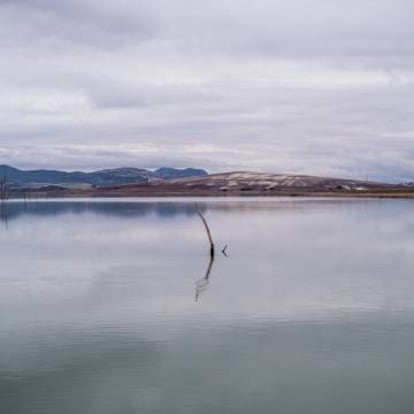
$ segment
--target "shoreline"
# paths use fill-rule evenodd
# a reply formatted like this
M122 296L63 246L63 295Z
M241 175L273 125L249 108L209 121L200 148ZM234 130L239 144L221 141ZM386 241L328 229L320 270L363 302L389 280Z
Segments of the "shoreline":
M177 190L166 190L143 188L131 190L118 188L114 189L74 190L35 191L22 193L11 193L8 200L30 200L56 198L66 198L70 199L77 198L164 198L172 197L183 198L199 197L206 198L221 197L219 198L235 197L245 198L258 197L275 198L282 197L298 197L351 198L367 198L390 199L414 199L414 189L400 190L388 190L376 191L372 190L366 191L315 191L293 190L267 191L260 190L242 191L224 191L194 189L189 191Z

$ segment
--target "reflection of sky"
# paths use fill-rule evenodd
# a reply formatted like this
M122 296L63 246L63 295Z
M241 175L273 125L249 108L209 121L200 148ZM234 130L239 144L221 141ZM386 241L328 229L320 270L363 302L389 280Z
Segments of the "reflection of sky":
M0 261L3 267L0 277L0 384L3 394L0 411L19 413L101 413L155 412L188 413L267 413L276 406L284 413L308 413L389 412L388 408L398 400L402 407L411 406L407 387L414 379L409 367L414 341L412 328L414 281L411 274L414 227L414 211L411 201L359 200L306 200L299 199L200 201L219 249L228 243L229 259L217 253L208 288L195 304L195 282L204 276L208 262L208 245L202 224L193 210L193 200L170 203L133 202L83 203L72 202L14 204L7 206L14 219L0 230Z
M282 201L252 200L243 203L216 201L203 204L218 247L229 245L229 260L218 254L212 273L210 287L196 308L192 302L193 283L203 275L208 264L206 235L190 201L178 204L145 202L141 203L46 203L10 204L10 214L18 213L0 235L2 245L1 260L5 269L0 278L3 309L14 308L19 318L27 311L32 319L38 317L38 311L65 308L65 312L84 318L81 305L87 308L89 317L117 318L134 317L136 311L148 318L162 312L191 319L196 315L216 319L261 317L281 319L299 319L330 317L334 312L411 308L410 292L414 286L410 274L414 226L414 213L408 201L351 201L313 200Z

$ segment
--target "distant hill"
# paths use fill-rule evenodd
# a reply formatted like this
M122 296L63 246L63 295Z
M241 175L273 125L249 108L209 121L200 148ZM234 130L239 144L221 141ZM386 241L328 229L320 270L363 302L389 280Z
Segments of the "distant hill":
M401 185L397 185L379 182L364 180L349 179L300 175L295 175L277 174L247 171L235 171L230 172L214 174L202 177L191 177L169 181L168 185L180 185L189 188L206 189L206 188L224 191L267 191L292 190L315 191L346 190L363 191L372 189L402 187Z
M198 177L202 177L208 175L205 170L192 168L180 169L170 168L164 167L154 171L136 168L127 168L107 169L90 172L83 172L79 171L69 172L57 170L47 170L43 169L35 170L22 170L6 165L0 165L0 178L6 177L8 184L14 187L31 187L51 185L67 186L86 185L96 187L102 187L126 184L143 183L147 183L156 180L165 180L181 178Z
M154 180L144 183L127 184L95 189L93 191L56 193L55 196L99 196L104 197L109 196L113 197L154 196L213 196L228 195L232 196L251 195L255 196L326 195L356 195L390 193L413 192L406 186L371 181L300 175L289 175L244 171L235 171L215 174L199 177L189 177L165 180Z
M45 197L112 197L209 196L304 196L399 197L414 197L413 187L406 184L394 184L364 180L298 175L291 175L246 171L227 172L208 175L206 171L199 169L177 169L164 167L154 171L135 168L124 168L101 170L93 172L67 172L55 170L42 170L24 171L8 166L0 166L0 179L7 176L8 198Z
M205 170L190 168L183 169L179 169L169 168L164 167L155 171L154 174L163 179L186 178L202 177L208 175Z

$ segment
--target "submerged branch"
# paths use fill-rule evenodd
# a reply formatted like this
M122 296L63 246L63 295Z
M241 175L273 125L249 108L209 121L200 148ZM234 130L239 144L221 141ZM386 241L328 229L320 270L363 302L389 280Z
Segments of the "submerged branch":
M215 248L211 233L207 222L200 210L197 204L195 204L195 208L197 212L197 213L202 221L206 230L210 245L210 255L211 259L214 259L215 253Z

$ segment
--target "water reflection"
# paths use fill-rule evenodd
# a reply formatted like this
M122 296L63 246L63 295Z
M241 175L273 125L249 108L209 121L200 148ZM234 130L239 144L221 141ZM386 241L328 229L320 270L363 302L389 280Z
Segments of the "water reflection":
M206 272L203 278L197 281L196 284L195 296L195 300L197 303L202 293L206 291L208 287L210 280L210 276L214 263L215 259L215 255L210 255L210 259L207 268ZM225 245L223 249L221 251L224 257L228 258L227 250L229 245Z
M203 414L217 413L346 414L403 414L411 412L414 401L411 388L414 381L414 304L413 297L414 203L402 200L252 200L198 200L199 207L204 209L217 246L231 246L230 259L221 254L209 262L205 234L194 211L194 200L104 201L35 202L7 203L8 215L13 217L7 231L0 231L0 393L0 412L18 414L114 414L140 413Z
M210 259L207 268L206 272L203 278L196 282L195 301L198 302L200 295L206 290L207 290L209 282L210 274L213 267L214 261L215 260L214 256L210 256Z
M202 212L209 211L221 213L230 213L248 214L254 212L271 212L308 211L335 208L352 204L361 204L361 200L323 199L324 198L315 199L285 198L281 197L276 200L271 198L250 198L244 199L230 198L219 198L207 200L203 199L132 199L56 199L44 200L40 199L20 200L8 200L2 204L2 210L7 211L8 220L15 220L26 215L35 216L57 216L71 214L83 215L90 214L129 218L142 217L153 215L162 218L173 218L177 216L185 216L190 217L197 214L194 205L196 204ZM403 199L394 206L401 209ZM373 200L378 203L382 200Z
M130 202L108 201L104 202L94 201L68 201L60 200L55 202L38 200L26 202L20 201L11 201L3 203L1 208L3 221L7 217L8 220L15 220L23 216L57 216L71 214L81 215L88 214L94 214L128 218L143 217L153 215L163 218L172 218L178 215L187 216L189 217L195 215L194 207L190 204L180 204L161 202Z

